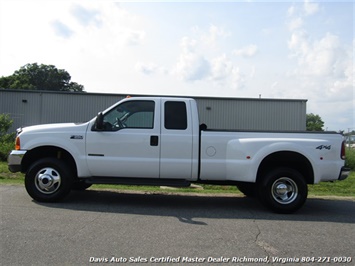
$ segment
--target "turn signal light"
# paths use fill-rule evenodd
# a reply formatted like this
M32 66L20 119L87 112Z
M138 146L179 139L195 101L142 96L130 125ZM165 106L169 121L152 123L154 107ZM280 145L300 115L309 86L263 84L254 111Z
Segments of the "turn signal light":
M20 142L20 138L18 137L16 137L15 144L15 150L20 150L21 149Z

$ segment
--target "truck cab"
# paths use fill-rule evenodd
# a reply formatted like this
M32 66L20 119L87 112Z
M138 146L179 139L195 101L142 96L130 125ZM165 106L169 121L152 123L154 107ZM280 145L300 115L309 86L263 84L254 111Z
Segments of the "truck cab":
M143 98L128 98L111 108L99 114L96 119L90 122L86 135L86 145L87 165L91 176L112 177L112 176L138 178L167 178L193 180L197 180L198 156L198 143L199 133L198 120L196 106L192 103L193 99Z

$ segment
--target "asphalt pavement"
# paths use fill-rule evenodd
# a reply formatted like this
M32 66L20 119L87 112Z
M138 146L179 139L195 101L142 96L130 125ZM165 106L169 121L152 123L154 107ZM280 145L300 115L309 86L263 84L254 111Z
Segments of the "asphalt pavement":
M23 186L0 185L0 231L1 265L103 265L107 264L152 265L301 265L308 264L325 265L355 265L355 201L343 199L308 199L304 207L295 214L287 215L274 214L261 206L257 200L239 196L176 195L132 192L120 192L93 190L72 193L61 203L39 203L32 200L27 194Z

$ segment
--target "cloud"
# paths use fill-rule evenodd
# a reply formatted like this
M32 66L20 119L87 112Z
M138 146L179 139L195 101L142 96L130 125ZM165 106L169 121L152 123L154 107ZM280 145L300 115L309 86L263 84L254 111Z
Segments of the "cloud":
M196 40L185 36L181 40L180 44L181 50L178 60L174 68L173 73L179 76L179 78L186 81L190 81L201 80L208 76L210 72L210 65L207 59L204 58L204 56L196 52L195 49L197 44Z
M239 67L234 64L230 59L224 54L220 56L215 58L211 62L211 74L209 79L222 86L226 86L235 89L241 89L245 87L245 76L241 72ZM253 75L253 73L250 74Z
M101 21L99 17L100 13L99 11L95 9L91 9L85 8L80 5L74 5L71 9L70 11L71 13L80 24L84 26L87 26L92 23L97 26L100 26L102 22Z
M194 52L197 44L197 40L193 39L190 38L185 36L181 39L180 46L182 49L183 53L185 53Z
M243 48L236 50L233 51L233 54L237 56L249 57L253 57L258 51L258 46L254 44L252 44Z
M208 61L201 55L195 53L189 52L183 52L180 56L176 65L175 70L174 72L182 79L186 81L192 81L201 80L205 78L209 75L210 71L210 65Z
M342 61L346 60L344 48L341 47L339 37L335 35L328 33L321 39L313 41L307 36L305 32L297 32L293 33L289 42L289 48L292 53L293 51L293 56L297 58L299 67L298 72L304 75L323 76L331 76L335 77L344 76L345 70Z
M307 15L312 15L318 12L319 10L319 5L318 3L314 3L309 0L305 0L304 3L303 7L306 14Z
M65 24L58 20L56 20L51 22L51 26L54 31L56 35L65 38L69 38L74 34L73 30L72 30Z
M212 60L211 67L211 79L216 81L223 80L227 78L232 74L235 67L234 67L233 63L229 60L227 58L225 54L222 55Z
M219 46L230 33L221 27L211 25L205 32L196 26L192 28L193 37L182 37L180 43L180 54L171 74L178 76L182 80L186 82L203 81L213 85L214 88L219 87L217 88L241 89L245 87L246 77L242 72L239 66L230 58L225 50L221 53ZM256 45L250 45L236 52L239 55L249 57L255 55L258 49ZM233 50L228 52L233 54Z
M302 27L303 25L303 19L300 17L296 18L295 18L290 21L288 25L289 30L292 31Z
M291 6L290 6L287 12L288 17L289 16L293 16L294 15L296 11L296 7L293 5Z
M289 44L289 48L292 53L292 57L297 60L297 67L293 75L299 80L301 85L308 94L317 101L340 101L344 103L349 100L349 95L352 95L353 79L352 61L353 59L352 50L348 47L342 46L339 37L333 34L329 33L319 39L313 40L304 32L296 32L292 34Z
M290 36L288 40L289 58L296 63L293 71L289 71L289 79L286 84L280 85L291 89L282 91L272 89L276 96L282 93L282 97L292 97L299 94L299 97L308 99L307 108L307 112L319 113L330 130L337 130L341 129L339 125L353 125L354 121L353 113L355 104L354 95L354 84L353 51L355 47L350 47L346 41L342 40L342 36L328 31L322 32L319 30L314 30L311 24L312 20L307 17L318 13L321 8L319 4L305 0L302 5L298 6L294 4L287 10L287 25L290 32ZM329 125L326 121L332 121ZM303 22L307 20L307 24Z
M122 34L124 38L124 43L129 46L136 46L142 44L143 40L145 39L146 33L143 31L127 29L123 29L122 32Z
M165 68L158 65L154 63L148 63L138 62L137 64L136 62L135 68L137 71L146 75L159 74L167 74L167 70Z
M92 2L88 2L85 8L81 5L69 2L62 6L63 11L59 14L55 14L54 17L59 17L50 24L56 35L68 38L75 34L76 38L75 40L77 45L86 47L82 49L88 49L92 46L92 51L96 50L96 53L101 53L101 50L111 53L116 53L118 47L127 46L134 46L141 45L145 39L146 33L142 30L143 26L141 18L127 11L115 3L106 2L102 3L96 1Z
M228 37L232 34L231 33L226 31L224 28L216 26L217 25L211 25L208 30L208 33L203 35L202 38L201 38L203 42L205 42L212 47L214 47L216 46L219 39Z

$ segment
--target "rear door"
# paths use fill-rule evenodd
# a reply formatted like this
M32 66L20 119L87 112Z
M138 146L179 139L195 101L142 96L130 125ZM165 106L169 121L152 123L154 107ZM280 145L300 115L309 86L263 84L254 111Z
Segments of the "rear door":
M191 113L189 101L169 99L163 98L161 104L161 109L162 113L161 120L161 146L160 177L163 178L190 179L192 175L193 145L193 127L190 121L189 116Z

